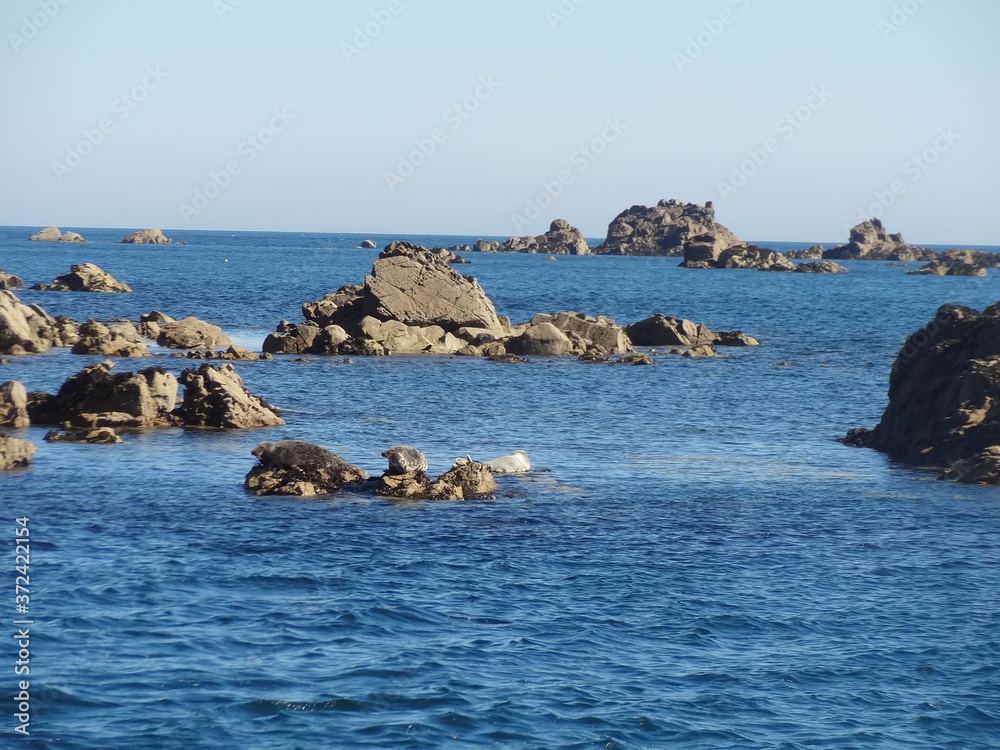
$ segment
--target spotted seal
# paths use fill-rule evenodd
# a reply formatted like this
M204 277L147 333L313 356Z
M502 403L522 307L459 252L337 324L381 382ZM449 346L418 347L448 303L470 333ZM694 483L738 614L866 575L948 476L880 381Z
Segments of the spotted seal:
M319 468L335 470L341 470L351 465L340 456L320 446L308 442L293 440L282 440L275 442L263 442L257 445L251 452L265 468L272 469L305 468Z
M426 457L418 450L409 446L396 446L382 452L382 456L388 460L389 466L387 473L391 475L399 475L417 472L427 472L428 464Z

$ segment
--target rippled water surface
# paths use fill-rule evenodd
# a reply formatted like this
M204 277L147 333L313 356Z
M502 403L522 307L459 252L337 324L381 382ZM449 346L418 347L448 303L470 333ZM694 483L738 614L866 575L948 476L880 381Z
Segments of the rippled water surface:
M659 367L609 367L540 359L520 366L442 357L281 359L236 365L250 389L288 412L286 427L254 432L158 431L127 436L120 446L48 445L42 427L17 431L40 446L32 469L0 477L9 537L17 515L31 516L32 544L31 736L17 736L7 709L0 746L55 749L590 748L1000 748L1000 491L956 486L833 441L850 427L875 424L883 408L889 368L906 335L925 324L945 301L983 307L1000 299L1000 278L923 278L880 263L852 263L846 276L687 271L665 258L474 256L459 271L477 276L501 313L516 319L569 309L631 322L660 311L755 335L765 344L715 361L662 357ZM133 296L22 292L20 298L76 319L131 317L153 310L206 318L253 347L283 318L300 320L300 304L363 278L378 251L356 250L356 236L167 232L190 244L163 248L117 245L124 230L81 230L91 244L68 246L24 242L28 229L0 229L0 267L32 283L50 280L78 262L93 261L136 288ZM385 466L379 452L401 442L421 447L438 473L464 454L487 458L523 448L542 471L502 479L496 500L459 503L395 503L358 495L306 500L248 497L241 488L257 442L285 438L318 441L376 474ZM94 358L55 353L6 360L0 381L21 380L31 390L51 390ZM160 364L178 373L187 364L155 349L154 359L118 362L119 371ZM415 238L423 244L453 244L471 238ZM8 666L2 684L13 697L14 677Z

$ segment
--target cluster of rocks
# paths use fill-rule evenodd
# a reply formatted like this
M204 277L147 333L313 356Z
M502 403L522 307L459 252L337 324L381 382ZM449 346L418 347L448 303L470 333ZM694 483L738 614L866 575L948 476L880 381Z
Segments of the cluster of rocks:
M347 285L317 301L303 304L304 322L295 324L283 320L264 342L263 351L272 354L302 354L374 356L392 354L452 354L487 357L503 361L515 361L522 356L581 357L593 360L629 353L634 345L624 328L611 319L570 312L539 314L520 326L497 314L493 304L475 278L458 274L439 254L404 242L390 244L379 256L363 285Z
M684 247L684 261L679 265L686 268L713 269L751 269L763 271L796 271L796 265L783 254L769 249L743 243L725 248L720 248L719 244L710 238L696 238Z
M942 478L965 483L1000 484L1000 313L1000 302L981 312L966 307L949 304L941 307L932 321L910 337L896 359L890 375L888 404L878 425L872 430L853 429L843 441L851 445L869 447L883 452L896 460L918 466L945 468Z
M804 250L793 250L785 253L786 257L792 260L809 260L811 261L823 259L825 250L823 246L818 244Z
M378 478L371 480L365 470L323 447L303 441L285 440L260 443L251 453L259 460L246 476L244 484L246 490L253 495L311 497L331 494L345 490L368 493L394 499L419 500L466 500L491 497L497 489L494 474L524 473L530 470L530 462L522 450L487 462L478 462L468 457L456 460L452 468L437 478L427 475L428 463L423 453L411 446L396 446L381 453L388 461L388 469Z
M94 264L90 263L72 265L70 273L58 277L50 284L35 284L31 290L42 291L84 292L105 293L132 293L133 289L129 285L119 281L110 274Z
M891 234L887 233L880 219L876 218L861 223L851 229L848 243L825 251L823 257L832 260L868 260L891 261L930 261L937 257L937 253L931 249L907 245L900 234Z
M144 338L155 340L161 347L195 350L191 358L238 360L255 360L264 357L237 346L219 327L193 317L178 320L157 311L141 316L138 322L123 320L102 322L92 319L80 323L63 316L51 317L40 305L25 305L10 291L0 291L0 354L36 354L60 347L70 348L74 354L133 358L146 356L148 351ZM229 346L225 352L211 351Z
M593 252L581 231L562 219L557 219L551 223L549 230L544 234L533 236L515 237L502 242L481 239L474 245L462 245L450 249L458 251L493 253L508 253L512 252L551 255L591 255Z
M1000 263L1000 258L997 254L981 251L959 250L950 250L940 254L920 269L909 271L909 275L985 277L989 275L988 268L995 267Z
M610 224L605 242L595 250L597 254L652 256L683 256L688 246L694 243L711 248L713 253L721 253L731 247L743 244L730 230L715 221L715 213L712 201L701 205L672 200L661 200L655 207L636 205L619 214Z
M22 278L4 271L0 270L0 290L12 290L24 288L24 282Z
M183 371L179 378L161 367L154 367L135 372L112 373L114 362L105 361L84 368L67 379L56 393L27 392L23 384L13 381L0 386L0 425L18 427L41 425L92 430L99 428L123 428L138 429L173 426L196 428L244 429L283 425L284 421L267 402L249 392L232 365L206 365ZM185 386L183 397L179 398L179 386Z
M80 234L73 232L62 233L59 228L52 226L35 233L30 236L30 241L47 242L68 242L81 243L86 241Z

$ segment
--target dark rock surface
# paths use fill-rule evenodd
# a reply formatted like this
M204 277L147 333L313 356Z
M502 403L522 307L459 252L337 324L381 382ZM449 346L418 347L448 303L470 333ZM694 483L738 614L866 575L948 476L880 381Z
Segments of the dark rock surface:
M53 430L44 435L44 441L52 443L117 444L124 442L113 428L102 427L92 429L78 428L63 431L59 430Z
M651 317L626 327L625 332L635 346L686 346L690 347L709 346L759 346L760 342L756 339L745 335L739 331L713 331L706 326L684 319L658 313Z

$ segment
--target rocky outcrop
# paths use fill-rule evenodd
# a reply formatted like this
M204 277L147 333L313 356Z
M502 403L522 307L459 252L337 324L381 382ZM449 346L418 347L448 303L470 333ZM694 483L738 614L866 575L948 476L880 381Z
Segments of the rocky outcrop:
M462 276L422 248L403 242L391 244L381 253L364 285L363 308L366 315L385 321L394 320L410 326L439 326L450 333L464 327L497 329L501 327L494 307L475 278Z
M193 317L188 317L181 320L157 324L159 328L157 342L160 346L179 349L214 349L234 345L233 341L229 336L225 335L220 327Z
M482 463L473 462L456 466L436 479L431 479L422 471L400 474L386 473L377 481L374 491L378 495L394 499L417 500L443 500L458 501L490 497L495 493L497 486L492 471Z
M748 269L764 271L795 271L795 266L787 256L769 249L747 244L740 244L720 251L715 243L704 237L698 237L685 250L681 267L705 269Z
M940 255L919 270L908 271L908 275L951 276L984 277L988 276L987 267L995 267L997 257L982 257L986 256L994 256L994 254L964 250L950 250Z
M56 278L50 285L38 284L32 287L33 290L50 291L85 292L108 293L132 293L132 288L126 284L117 280L113 276L97 266L90 263L72 265L70 273Z
M574 344L569 337L552 323L547 321L543 321L536 324L532 324L521 334L505 342L506 351L514 355L546 356L561 357L584 353L574 350Z
M481 239L480 243L489 243L489 251L502 253L509 252L553 255L592 255L592 251L581 231L562 219L557 219L551 223L549 230L541 235L512 238L500 244ZM477 243L476 249L482 251L486 245Z
M36 446L27 441L10 437L0 433L0 471L10 471L28 466L37 450Z
M20 428L28 426L30 422L28 411L28 397L27 392L23 384L17 381L11 381L0 385L0 426Z
M848 273L848 269L840 264L829 260L823 260L816 262L806 262L797 265L794 270L799 273Z
M116 428L142 428L168 426L178 424L172 414L178 391L177 380L172 374L159 367L149 368L136 373L129 372L113 374L114 363L109 360L87 367L66 380L57 394L30 393L28 408L32 424L55 425L63 424L81 428L111 427Z
M260 496L285 496L308 497L331 494L350 486L360 484L368 478L367 472L338 455L320 446L302 441L284 440L284 441L260 443L251 453L258 458L258 462L246 476L244 486L249 493Z
M244 361L252 361L273 360L273 355L266 353L258 353L233 344L223 351L209 350L193 350L182 353L176 353L171 356L178 358L205 360Z
M365 239L360 243L359 248L364 249L376 249L377 245L375 241L370 239Z
M166 237L160 229L148 229L131 233L120 242L126 244L143 244L166 245L173 244L172 240Z
M595 250L598 254L657 256L682 256L692 242L709 245L716 254L742 242L730 231L716 221L712 201L703 206L695 204L685 204L677 200L662 200L655 207L635 206L623 212L610 223L606 241Z
M51 318L39 305L23 305L14 293L7 291L0 291L0 354L16 354L43 353L54 347L61 347L71 345L78 334L78 324L64 317Z
M888 234L880 220L876 218L857 225L851 231L848 244L836 247L824 252L824 258L835 260L930 261L936 257L936 253L930 249L912 246L905 243L901 234Z
M80 234L73 232L62 233L57 227L49 227L29 236L30 241L55 242L68 242L81 243L86 241Z
M808 249L804 250L795 250L786 252L785 255L791 260L822 260L824 255L825 250L822 245L817 244L812 246Z
M760 342L756 339L745 335L740 331L713 331L706 326L684 319L658 313L651 317L633 324L625 328L625 333L634 345L646 347L663 346L684 346L688 347L721 346L759 346Z
M886 453L894 459L919 466L952 467L949 478L985 477L1000 445L1000 307L1000 302L981 313L966 307L945 304L929 324L910 337L894 363L890 377L888 405L878 425L868 434L854 432L866 446Z
M579 356L589 351L601 356L624 353L631 349L631 344L623 328L605 316L593 317L573 312L563 312L556 314L538 314L524 326L519 327L523 331L503 342L507 352L517 355L550 356Z
M106 356L130 358L147 356L147 349L135 327L131 323L123 322L107 324L91 319L79 326L79 338L71 348L72 354Z
M0 290L14 290L24 288L24 280L17 276L0 270Z
M66 430L51 430L44 437L45 442L52 443L112 444L120 444L124 442L114 429L107 427L101 427L93 429L77 428Z
M217 365L206 364L196 369L185 370L181 375L179 381L185 388L184 398L177 410L177 415L185 426L234 429L246 429L284 425L284 421L267 402L249 392L231 364Z

